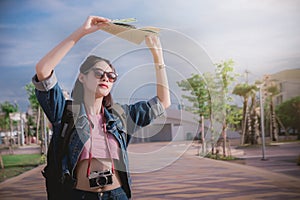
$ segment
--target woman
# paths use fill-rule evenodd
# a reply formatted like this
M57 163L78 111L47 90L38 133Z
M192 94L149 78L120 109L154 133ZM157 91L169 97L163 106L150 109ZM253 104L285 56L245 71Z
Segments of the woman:
M57 65L61 60L81 38L102 28L108 25L109 19L96 16L89 16L85 23L42 58L36 65L36 75L32 78L36 88L36 95L53 128L53 134L50 145L54 148L53 153L48 152L47 166L45 172L48 199L127 199L131 198L130 179L128 163L127 146L130 139L130 134L137 130L137 128L148 125L152 120L164 113L164 109L170 106L170 97L162 50L158 36L146 36L146 43L152 54L155 65L157 84L157 96L145 102L138 102L132 105L122 105L128 123L125 131L120 119L109 111L109 107L113 104L110 92L117 77L115 70L108 60L95 56L89 56L81 66L79 75L76 82L72 93L73 103L79 105L78 117L75 121L75 128L67 145L68 157L64 160L63 158L62 166L57 166L56 163L59 150L55 148L57 141L62 129L62 118L66 102L61 89L58 85L54 70ZM67 179L71 177L72 183L70 192L61 192L56 188L50 187L52 177L50 171L51 166L54 169L62 168L63 173L62 177L63 183Z

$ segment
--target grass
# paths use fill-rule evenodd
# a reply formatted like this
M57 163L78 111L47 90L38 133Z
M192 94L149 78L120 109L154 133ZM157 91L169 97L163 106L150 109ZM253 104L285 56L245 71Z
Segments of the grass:
M217 154L212 154L210 153L205 156L207 158L213 159L226 161L239 160L238 158L231 156L224 157L223 155Z
M2 155L2 157L4 165L4 169L0 169L0 182L1 182L9 178L16 176L25 172L39 165L44 163L44 157L39 154L21 154L19 155Z

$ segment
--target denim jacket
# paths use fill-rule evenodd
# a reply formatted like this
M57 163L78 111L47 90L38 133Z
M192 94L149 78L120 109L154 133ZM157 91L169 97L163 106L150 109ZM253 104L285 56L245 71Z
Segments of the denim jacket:
M129 171L127 148L129 142L132 134L138 129L151 123L152 120L164 114L164 109L157 97L155 97L147 101L143 101L130 105L122 105L128 123L127 126L127 130L125 130L119 118L115 115L111 113L105 108L104 113L108 134L113 134L119 144L121 150L119 160L116 164L116 170L118 170L122 186L128 197L131 198L131 190L130 186L131 182ZM50 145L53 145L55 151L57 151L56 147L57 140L60 134L61 126L61 121L66 101L61 88L59 86L54 71L48 79L39 82L36 75L31 79L36 88L36 96L42 108L52 125L53 133ZM68 147L68 157L62 161L62 168L63 173L69 173L72 177L76 179L74 171L85 143L89 139L90 135L89 123L85 109L83 105L80 105L78 117L75 121L75 128L70 139ZM56 158L52 158L51 161L56 163Z

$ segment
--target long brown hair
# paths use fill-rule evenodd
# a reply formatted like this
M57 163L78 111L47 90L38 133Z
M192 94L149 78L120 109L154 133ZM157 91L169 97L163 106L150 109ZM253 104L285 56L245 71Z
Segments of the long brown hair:
M85 61L83 63L80 68L80 73L86 74L96 63L103 61L107 63L112 69L115 73L116 72L115 69L112 65L109 60L93 55L92 55L88 57L87 57ZM82 84L79 80L78 78L77 78L71 94L72 100L73 98L74 103L83 103L84 101L84 89ZM108 95L103 98L103 100L102 105L107 108L109 108L113 103L113 101L111 93L108 94Z

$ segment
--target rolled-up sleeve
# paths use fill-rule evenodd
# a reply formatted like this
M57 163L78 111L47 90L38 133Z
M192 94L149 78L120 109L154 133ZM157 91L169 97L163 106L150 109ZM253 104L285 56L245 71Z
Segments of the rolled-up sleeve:
M127 112L127 130L129 134L133 134L135 132L139 129L148 125L155 119L165 114L165 110L161 103L159 99L156 96L151 99L147 101L141 101L131 105L127 105L123 106L124 110Z
M47 116L47 117L52 124L57 124L55 123L61 122L60 121L62 117L65 104L65 99L61 88L59 87L56 76L54 72L52 72L51 76L45 80L41 81L40 82L35 74L33 78L32 77L32 82L34 85L36 89L35 91L37 99L40 105Z
M149 104L151 109L153 113L154 119L165 114L165 110L160 101L158 97L156 96L154 97L148 101L148 105Z
M37 75L34 75L33 79L32 77L32 82L37 90L42 91L48 91L52 88L54 87L57 82L57 80L56 76L54 72L52 72L50 77L47 79L43 81L39 81L37 77Z

